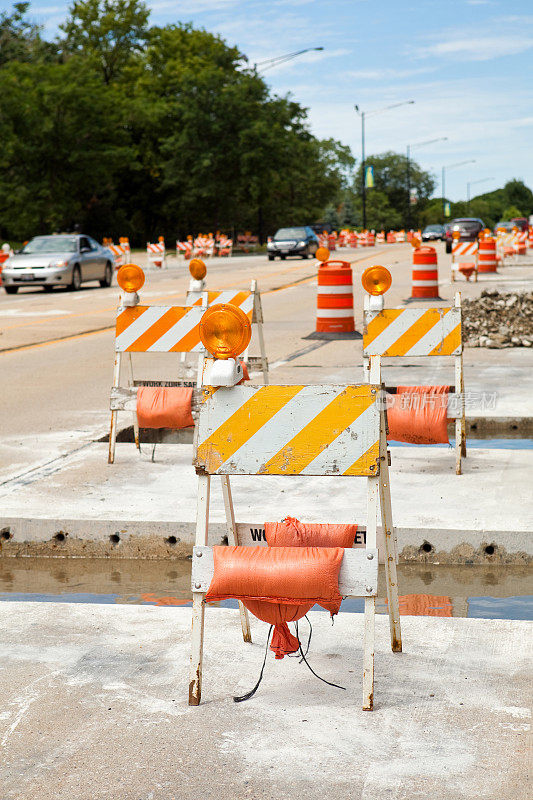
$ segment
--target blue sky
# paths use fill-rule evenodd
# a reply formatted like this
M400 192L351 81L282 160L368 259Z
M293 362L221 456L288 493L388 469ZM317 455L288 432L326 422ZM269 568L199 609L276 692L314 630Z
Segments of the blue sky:
M324 52L313 52L263 73L274 93L290 94L309 110L310 127L319 137L334 137L349 145L358 161L360 157L360 121L353 108L355 102L367 112L411 98L416 103L378 114L366 120L367 154L392 150L404 152L407 146L446 135L449 140L411 150L413 158L438 177L436 194L440 194L441 166L472 159L476 162L446 172L446 194L454 200L465 199L467 182L487 180L471 187L472 196L498 187L511 177L521 178L533 189L533 160L531 156L533 128L533 2L527 0L407 0L403 2L362 0L190 0L151 0L151 23L189 22L221 35L230 45L236 45L254 62L313 46L324 46ZM68 3L37 0L31 4L32 17L43 25L51 38L67 13ZM12 4L0 0L2 11Z

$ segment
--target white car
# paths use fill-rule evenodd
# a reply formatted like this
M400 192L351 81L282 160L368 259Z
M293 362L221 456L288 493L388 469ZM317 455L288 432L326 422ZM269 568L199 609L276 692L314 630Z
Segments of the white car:
M59 235L37 236L26 243L22 249L5 261L2 272L2 283L7 294L15 294L21 286L42 286L45 291L52 291L55 286L63 286L75 291L80 289L82 282L99 281L101 287L110 287L113 276L113 254L90 237L82 234L57 234Z

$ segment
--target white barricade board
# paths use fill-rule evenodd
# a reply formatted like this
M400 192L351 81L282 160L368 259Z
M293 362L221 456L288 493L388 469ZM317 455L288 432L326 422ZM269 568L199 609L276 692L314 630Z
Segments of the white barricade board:
M379 475L380 435L380 414L378 400L381 395L381 386L364 383L360 385L321 385L238 386L227 388L204 387L204 400L200 408L196 438L195 466L200 474L240 475L363 476L374 477Z
M117 313L115 347L116 352L186 352L205 353L199 334L199 323L205 310L200 306L146 306L138 305L133 307L119 308Z
M339 573L339 592L344 597L371 597L377 595L378 579L378 552L374 549L361 550L345 549ZM191 579L193 591L206 593L212 580L214 572L213 548L203 546L195 546L193 550Z
M363 356L379 355L384 357L427 356L457 356L462 352L461 337L461 307L450 308L410 309L387 309L378 312L368 311L364 313Z

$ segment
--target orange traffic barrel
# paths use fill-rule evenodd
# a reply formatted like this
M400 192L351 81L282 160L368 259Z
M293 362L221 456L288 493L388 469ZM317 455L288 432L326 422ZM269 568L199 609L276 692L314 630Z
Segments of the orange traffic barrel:
M412 299L425 298L439 298L438 291L438 278L437 255L436 251L433 247L424 246L413 249L412 291Z
M496 241L492 238L486 238L481 240L480 239L478 254L478 273L497 272L497 264Z
M322 264L318 271L317 317L316 328L316 333L350 333L355 331L353 304L353 281L351 265L347 262L341 261L330 261Z
M330 252L336 250L336 238L334 234L329 234L328 237L328 248Z
M367 233L367 240L366 245L371 247L375 246L375 234L372 230Z

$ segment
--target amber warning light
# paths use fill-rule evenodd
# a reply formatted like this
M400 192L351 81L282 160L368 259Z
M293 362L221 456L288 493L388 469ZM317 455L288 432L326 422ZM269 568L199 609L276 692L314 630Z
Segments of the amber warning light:
M191 275L193 279L198 280L203 280L207 273L207 269L205 263L201 259L197 258L193 258L189 264L189 270Z
M247 348L251 338L251 326L248 317L239 307L228 304L217 304L210 307L204 314L199 324L200 338L204 346L215 358L220 360L235 359Z
M382 295L388 291L392 283L392 276L388 269L382 266L376 265L365 270L361 278L363 287L370 295Z
M143 285L145 281L145 276L143 270L138 266L134 264L126 264L120 268L117 274L117 280L120 287L127 293L136 293Z

